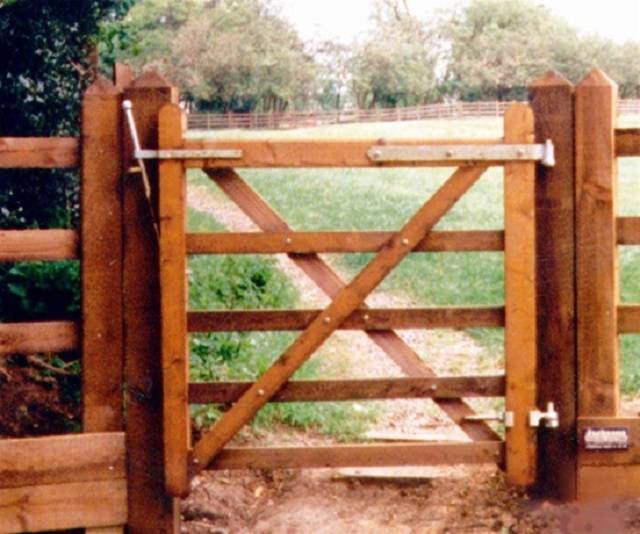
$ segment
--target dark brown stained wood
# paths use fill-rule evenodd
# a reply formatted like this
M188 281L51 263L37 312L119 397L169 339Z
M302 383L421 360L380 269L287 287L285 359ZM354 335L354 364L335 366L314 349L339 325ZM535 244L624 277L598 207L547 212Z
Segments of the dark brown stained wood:
M635 465L640 465L640 418L636 417L580 417L578 420L578 459L580 467L587 465L594 466ZM628 430L631 447L627 450L609 450L587 451L584 447L584 437L585 431L589 428L624 428ZM607 487L610 484L606 482Z
M635 333L640 333L640 305L620 305L618 308L618 333L622 334Z
M0 261L9 261L7 262L34 260L55 260L78 259L80 255L79 237L77 232L73 230L0 230Z
M615 153L617 157L640 157L640 128L629 128L625 129L615 129Z
M354 311L338 328L343 329L368 330L440 328L504 327L504 307L472 307L470 308L384 309L362 309ZM308 310L192 311L188 313L188 332L256 331L291 330L303 330L322 312L318 310Z
M125 479L108 480L48 485L30 486L0 489L0 533L35 532L89 527L108 527L125 524L127 519L127 488Z
M616 234L617 192L615 145L615 130L617 99L617 86L600 70L594 68L576 88L576 138L575 142L576 164L577 234L577 292L578 404L579 416L616 416L619 406L619 353L617 333L617 309L619 294L618 255Z
M159 260L157 238L140 174L124 177L124 267L123 280L125 335L126 423L127 430L126 439L128 459L128 525L132 532L177 533L179 529L178 500L167 497L164 489L162 389L160 330ZM162 106L171 102L176 103L176 90L167 83L159 83L156 74L145 74L135 80L134 84L125 90L125 97L132 101L141 144L146 148L158 148L158 113ZM149 160L147 166L153 187L157 186L157 163ZM129 140L125 148L125 160L132 154Z
M394 234L390 232L296 232L269 234L252 232L240 233L216 232L218 233L191 233L187 235L187 251L191 254L272 254L277 253L298 254L354 252L379 252ZM432 232L412 250L416 252L502 251L504 247L504 235L502 231L448 231L446 232Z
M269 402L331 401L365 399L428 398L498 397L505 395L504 376L413 378L395 378L336 380L317 380L289 381L271 398ZM189 402L193 404L222 403L233 403L252 386L252 382L217 382L215 383L190 383L189 388Z
M523 486L531 486L536 482L537 466L537 429L530 427L527 420L529 412L536 408L537 326L536 311L535 163L527 162L506 164L504 169L505 273L505 362L506 387L505 408L514 414L514 424L505 430L506 478L508 483ZM534 122L532 110L527 104L517 103L507 108L504 118L505 143L532 143L534 135Z
M226 170L207 173L216 183L244 212L259 227L266 232L290 232L291 228L286 223L256 192L233 171ZM404 340L391 330L366 331L368 338L378 345L403 372L410 376L420 376L433 377L437 375ZM472 439L476 441L502 440L484 421L467 421L465 417L474 414L473 410L461 399L435 399L436 403L448 416L456 424ZM290 255L290 259L325 293L332 298L345 286L345 282L316 254Z
M188 402L189 358L186 311L187 303L186 254L186 177L182 162L178 160L167 160L159 162L159 254L161 317L161 344L163 388L165 487L168 494L178 497L187 497L189 490L187 454L191 444L190 435L190 419ZM171 149L181 144L185 122L181 109L177 105L168 104L159 111L159 149Z
M121 110L122 94L106 79L98 78L85 93L82 104L81 212L82 266L82 329L83 429L88 432L117 431L123 429L123 414L122 393L124 360L123 350L122 299L122 206L121 189L122 155Z
M462 464L501 463L504 453L504 445L500 442L477 442L473 443L444 442L440 443L426 443L378 444L314 447L250 448L224 448L209 468L214 469L275 469L298 468L354 467L381 466Z
M79 143L77 138L73 137L0 137L0 168L72 168L79 166Z
M618 217L616 221L617 225L617 243L620 245L640 245L640 217Z
M24 354L43 352L62 352L76 350L80 348L78 323L71 321L51 321L46 322L0 323L0 356L19 353Z
M538 489L542 495L572 501L576 492L575 427L576 409L575 268L575 255L574 108L574 89L572 84L556 73L550 72L537 79L530 87L530 98L535 120L535 141L540 144L551 138L554 145L556 160L555 167L546 167L539 164L536 168L536 263L537 297L538 359L537 393L538 406L543 407L551 400L559 411L559 427L552 432L541 432L538 436Z
M379 145L426 145L471 144L481 145L502 143L502 139L477 139L469 140L449 139L429 139L389 140L370 138L371 139L338 140L316 139L294 140L228 140L186 139L184 145L185 149L239 149L244 153L240 159L188 160L184 164L189 168L325 168L350 167L402 167L423 166L434 167L438 166L455 167L468 162L457 161L402 163L395 162L383 163L373 162L366 153L373 147ZM501 162L481 162L486 165L501 164Z
M279 358L215 424L194 447L193 452L195 470L204 468L216 455L268 400L321 345L336 329L410 252L413 248L472 186L488 167L480 166L461 167L448 179L389 242L387 246L373 258L355 278L335 296L329 305L300 335Z
M4 488L118 479L125 478L125 461L124 432L111 432L109 433L92 433L31 438L9 439L0 440L0 487Z

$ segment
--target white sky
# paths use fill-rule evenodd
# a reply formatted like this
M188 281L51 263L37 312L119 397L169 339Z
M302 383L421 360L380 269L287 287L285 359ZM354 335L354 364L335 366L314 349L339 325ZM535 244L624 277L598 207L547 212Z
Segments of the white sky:
M283 7L283 12L297 27L303 38L311 38L317 36L337 38L344 41L348 41L366 28L374 0L279 0ZM549 7L552 11L566 19L569 23L583 32L600 34L620 42L627 40L640 40L640 0L537 0ZM409 0L410 7L417 14L445 6L451 2L444 0Z

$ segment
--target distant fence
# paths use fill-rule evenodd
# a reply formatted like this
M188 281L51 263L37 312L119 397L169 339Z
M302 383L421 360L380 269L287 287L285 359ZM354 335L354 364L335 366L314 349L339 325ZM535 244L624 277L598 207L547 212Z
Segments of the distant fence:
M480 117L502 117L506 108L513 102L495 101L491 102L468 102L438 103L412 107L372 109L351 109L336 111L303 111L260 113L192 113L188 115L188 128L193 129L290 129L347 123L387 122L435 119L467 118ZM619 113L624 115L629 114L640 114L640 99L633 100L620 100L619 105Z

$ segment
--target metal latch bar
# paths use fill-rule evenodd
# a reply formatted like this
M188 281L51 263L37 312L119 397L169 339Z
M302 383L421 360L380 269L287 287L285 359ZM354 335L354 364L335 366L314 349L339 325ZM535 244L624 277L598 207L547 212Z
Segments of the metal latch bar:
M489 414L477 414L466 416L462 419L466 422L491 421L495 421L500 422L504 424L505 428L509 428L513 427L514 423L514 413L511 411L506 411L504 412L495 413Z
M555 166L554 146L551 140L547 140L544 144L506 144L484 145L465 144L445 145L377 145L370 148L367 153L368 157L375 162L408 162L453 161L539 161L546 166Z
M134 152L135 159L160 159L164 160L169 159L240 159L243 155L243 151L239 149L169 149L161 150L139 149Z

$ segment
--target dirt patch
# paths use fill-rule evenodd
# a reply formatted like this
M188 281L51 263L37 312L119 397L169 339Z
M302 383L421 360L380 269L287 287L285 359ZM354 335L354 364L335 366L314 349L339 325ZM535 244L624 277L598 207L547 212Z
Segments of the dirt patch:
M74 390L79 391L81 377L65 377L63 381L53 376L47 376L47 372L37 368L24 357L15 356L6 360L0 367L0 423L0 437L20 437L67 433L77 428L80 420L80 404L66 392Z

